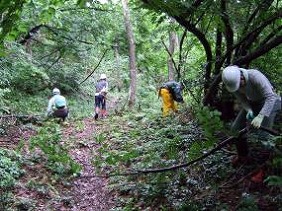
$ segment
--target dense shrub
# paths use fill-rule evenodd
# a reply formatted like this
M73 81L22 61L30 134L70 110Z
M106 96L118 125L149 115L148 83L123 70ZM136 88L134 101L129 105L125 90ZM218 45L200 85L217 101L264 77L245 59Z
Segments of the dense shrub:
M11 84L15 89L23 91L29 94L33 94L41 90L44 90L49 85L50 81L48 75L41 69L35 66L27 61L22 61L19 63L15 63L13 66L13 70L14 74L13 81L12 79Z

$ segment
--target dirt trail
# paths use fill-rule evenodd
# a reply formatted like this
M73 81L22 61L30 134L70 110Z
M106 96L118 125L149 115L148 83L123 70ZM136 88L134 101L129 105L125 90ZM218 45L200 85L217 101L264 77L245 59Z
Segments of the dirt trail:
M70 134L74 134L76 140L80 140L80 144L77 145L72 149L70 151L71 156L83 167L81 175L72 182L71 194L72 202L73 200L71 211L95 211L110 210L111 207L113 207L113 199L112 195L107 188L108 181L106 178L100 177L95 176L95 169L93 163L92 165L93 152L98 149L99 146L95 142L93 135L95 133L99 130L93 118L83 119L84 128L83 130L74 132L74 128L71 124L64 132L66 140Z
M68 150L72 158L82 166L81 174L70 181L69 179L59 178L54 180L52 173L46 165L46 159L40 149L33 152L29 150L29 138L37 134L34 125L22 125L20 137L16 132L7 136L0 136L0 147L12 149L16 148L21 139L24 144L22 155L26 161L22 167L25 172L20 178L16 186L13 191L14 197L14 203L11 204L11 210L34 210L39 211L43 210L70 211L98 211L109 210L114 207L114 194L108 188L108 182L107 178L99 177L95 176L95 166L92 164L94 156L99 147L95 139L95 135L102 132L106 126L102 120L95 121L93 117L89 117L81 120L77 120L73 121L69 120L68 125L62 126L62 143ZM109 102L109 110L114 108L116 101Z
M33 127L22 129L21 137L7 136L0 136L0 147L12 149L16 148L20 140L24 141L24 147L22 151L23 156L28 162L23 163L23 168L25 172L20 178L13 192L15 201L9 208L12 210L30 210L43 211L47 210L66 211L103 211L109 210L114 207L114 196L107 187L108 183L107 178L95 176L95 166L92 164L94 155L97 151L99 147L95 139L95 134L100 133L105 126L102 122L103 120L96 121L91 117L82 120L70 121L68 126L62 126L63 137L62 135L62 143L67 147L72 158L82 166L82 170L80 175L71 180L59 178L58 182L54 182L52 178L53 176L50 170L45 165L45 160L42 152L39 149L33 152L29 150L29 138L36 135L36 131Z

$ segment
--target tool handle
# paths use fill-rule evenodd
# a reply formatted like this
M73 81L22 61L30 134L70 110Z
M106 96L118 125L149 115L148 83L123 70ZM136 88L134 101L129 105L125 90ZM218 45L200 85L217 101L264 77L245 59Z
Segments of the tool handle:
M269 133L272 135L277 136L281 136L282 134L281 134L277 131L273 129L267 127L261 126L260 126L259 130L260 129Z

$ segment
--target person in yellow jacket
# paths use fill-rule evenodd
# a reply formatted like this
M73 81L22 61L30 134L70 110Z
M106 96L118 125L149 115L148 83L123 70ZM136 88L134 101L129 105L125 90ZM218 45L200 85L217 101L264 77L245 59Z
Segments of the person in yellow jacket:
M163 98L162 99L162 113L164 117L169 115L171 113L176 112L178 111L178 107L177 103L180 102L185 102L183 101L181 84L175 81L168 81L161 86L159 90L159 97Z

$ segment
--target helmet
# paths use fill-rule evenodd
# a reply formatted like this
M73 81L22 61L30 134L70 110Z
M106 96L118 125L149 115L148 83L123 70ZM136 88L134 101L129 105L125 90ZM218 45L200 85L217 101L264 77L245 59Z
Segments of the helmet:
M222 73L222 80L226 87L229 92L234 92L238 90L240 85L240 75L241 77L240 68L237 66L229 66L224 69Z
M52 95L56 95L60 94L60 90L58 88L54 88L52 92L54 94Z
M107 79L106 74L101 74L100 79L103 80L101 79L106 79L106 77Z

